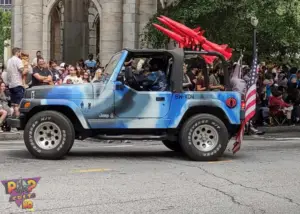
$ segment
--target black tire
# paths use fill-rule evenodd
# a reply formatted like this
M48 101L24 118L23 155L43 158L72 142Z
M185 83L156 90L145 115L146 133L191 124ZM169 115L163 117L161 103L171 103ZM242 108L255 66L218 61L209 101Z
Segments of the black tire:
M75 140L75 133L74 128L70 120L64 115L59 112L53 111L43 111L33 116L27 123L25 127L24 134L24 138L25 144L29 152L35 157L39 159L57 160L62 158L69 152L72 147ZM43 139L42 142L37 142L35 137ZM47 138L49 137L47 133L51 133L51 139ZM42 148L48 146L49 145L48 149Z
M182 149L179 143L180 142L174 141L164 140L162 141L165 146L171 150L177 152L182 152Z
M3 132L10 132L11 131L11 127L8 125L6 121L5 121L3 125L2 124L2 128L1 126L0 129L2 129Z
M180 144L185 154L191 159L195 161L212 161L217 159L222 156L227 146L229 141L228 132L226 127L224 123L218 118L213 115L207 114L199 114L192 117L185 122L181 130L180 135ZM206 142L201 143L200 139L202 139ZM209 151L204 151L207 149Z

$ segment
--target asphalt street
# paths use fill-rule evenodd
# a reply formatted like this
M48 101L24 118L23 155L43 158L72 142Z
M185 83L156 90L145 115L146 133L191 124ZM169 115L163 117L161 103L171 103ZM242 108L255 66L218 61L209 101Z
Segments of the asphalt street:
M129 144L112 143L112 144L88 141L76 143L69 156L59 161L45 161L33 159L29 154L21 141L0 142L0 180L37 177L42 177L34 191L37 198L33 199L34 207L34 213L68 213L72 214L76 213L170 213L229 214L268 213L300 214L300 166L300 138L296 138L298 134L286 136L273 134L265 137L248 138L244 143L240 152L235 155L228 151L222 159L216 162L193 162L188 160L181 154L170 151L158 142L133 142ZM0 213L20 213L24 212L13 203L8 202L10 196L5 194L4 186L0 186Z

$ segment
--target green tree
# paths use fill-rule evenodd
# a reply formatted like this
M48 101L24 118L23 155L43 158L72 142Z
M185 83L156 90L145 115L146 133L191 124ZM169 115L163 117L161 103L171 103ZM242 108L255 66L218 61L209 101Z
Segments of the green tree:
M286 58L293 59L300 49L300 43L299 30L300 30L298 9L300 8L297 0L233 0L229 1L219 0L180 0L178 4L159 11L155 14L146 27L143 37L143 41L155 48L163 48L168 41L167 37L153 27L152 23L158 23L156 17L159 15L165 15L183 23L188 26L194 28L198 26L206 30L205 35L209 40L219 44L227 44L234 49L245 49L245 59L251 60L253 28L250 23L250 16L255 15L259 20L257 39L258 41L259 56L261 60L275 60L278 62L286 61ZM238 54L232 58L236 58Z
M11 38L11 12L6 12L0 9L0 61L4 60L3 59L4 43L4 41Z

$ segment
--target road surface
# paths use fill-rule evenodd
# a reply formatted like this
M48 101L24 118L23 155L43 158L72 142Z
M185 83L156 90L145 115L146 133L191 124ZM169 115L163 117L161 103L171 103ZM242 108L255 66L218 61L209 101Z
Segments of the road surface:
M70 154L66 159L58 161L45 161L33 159L26 150L22 141L0 142L0 180L24 178L42 177L34 191L37 198L33 199L34 207L34 213L71 213L135 213L139 214L144 213L171 213L229 214L236 213L248 214L257 213L267 213L274 214L279 213L296 214L300 213L300 166L300 142L296 135L288 138L276 135L263 138L255 138L245 141L240 152L234 156L228 150L224 156L219 162L193 162L188 160L181 154L170 151L158 142L133 142L129 144L123 144L117 143L107 144L88 141L76 143ZM5 194L4 186L0 186L0 213L20 213L24 212L13 203L8 203L9 195Z

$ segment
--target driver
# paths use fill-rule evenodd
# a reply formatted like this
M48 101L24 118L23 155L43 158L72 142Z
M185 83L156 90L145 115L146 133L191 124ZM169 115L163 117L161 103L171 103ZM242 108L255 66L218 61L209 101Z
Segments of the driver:
M160 59L153 59L149 62L150 68L150 72L148 73L144 73L145 76L144 77L143 85L148 85L150 90L153 91L165 91L167 87L167 79L165 74L162 70L163 61Z

